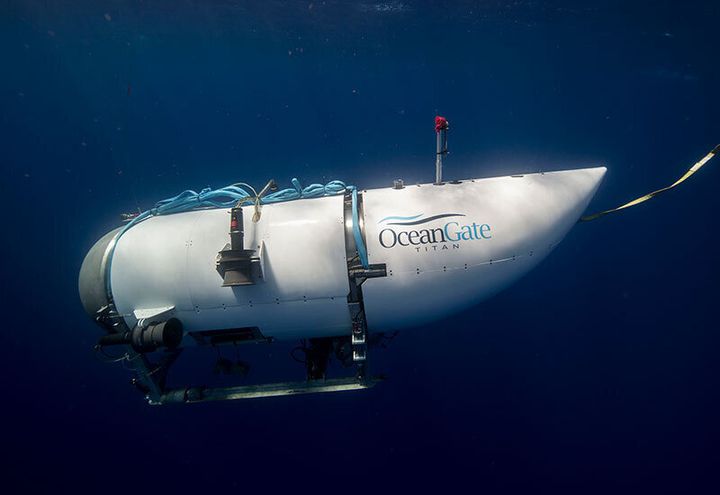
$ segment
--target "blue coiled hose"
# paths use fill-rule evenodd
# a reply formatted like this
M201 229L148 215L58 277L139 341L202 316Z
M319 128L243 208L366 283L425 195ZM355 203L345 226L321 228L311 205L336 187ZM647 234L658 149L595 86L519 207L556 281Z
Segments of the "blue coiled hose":
M198 193L192 190L187 190L173 197L159 201L154 207L140 214L127 224L119 233L110 249L106 266L106 273L107 293L111 294L111 284L110 277L113 254L118 241L131 227L153 216L165 215L209 208L231 208L236 205L248 202L253 204L257 201L261 204L269 204L294 200L336 195L348 191L352 191L352 210L353 234L360 261L364 268L369 268L367 254L360 229L357 201L357 188L353 186L348 186L342 181L334 180L325 184L312 184L303 188L297 178L293 178L291 182L293 186L264 196L256 200L257 194L252 186L244 183L239 183L213 190L209 188L205 188ZM245 188L252 190L252 195Z

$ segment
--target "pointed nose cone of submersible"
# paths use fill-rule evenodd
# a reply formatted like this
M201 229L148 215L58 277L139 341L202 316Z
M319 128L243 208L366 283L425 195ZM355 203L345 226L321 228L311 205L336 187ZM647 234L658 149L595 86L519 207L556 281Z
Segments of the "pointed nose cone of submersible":
M537 207L549 213L546 217L548 231L562 231L561 237L575 224L586 209L596 192L607 170L605 166L590 168L546 173L541 177L545 193L534 196Z
M577 192L579 209L578 214L582 214L590 201L595 194L607 171L605 166L568 171L564 172L558 172L559 176L558 181L566 180L570 188L574 188ZM568 177L563 177L565 175Z
M369 263L385 263L392 275L383 280L370 279L362 285L368 324L378 331L401 329L439 319L475 305L510 285L534 267L558 244L583 214L604 176L606 167L591 168L480 179L400 189L369 190L363 197Z

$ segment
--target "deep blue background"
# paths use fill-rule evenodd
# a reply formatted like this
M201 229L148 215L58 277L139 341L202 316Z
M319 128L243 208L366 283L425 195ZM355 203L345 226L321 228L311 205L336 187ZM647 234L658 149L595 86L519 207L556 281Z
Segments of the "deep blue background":
M241 179L260 186L272 176L285 185L293 175L307 184L336 178L365 187L387 186L396 175L411 183L433 179L435 113L446 115L452 123L446 177L462 178L604 164L610 168L591 209L609 207L672 181L720 141L720 76L717 2L368 2L207 2L0 2L0 190L6 210L1 244L3 329L0 333L2 487L48 490L74 487L76 493L160 489L289 489L402 491L423 489L525 491L717 493L720 488L720 330L717 320L720 235L717 231L719 157L685 185L650 203L594 223L577 226L549 258L514 287L470 311L436 325L402 333L372 364L392 378L369 392L152 409L128 383L127 371L97 361L90 350L101 331L82 313L75 280L85 252L99 236L117 224L118 213L145 207L187 188L218 187Z

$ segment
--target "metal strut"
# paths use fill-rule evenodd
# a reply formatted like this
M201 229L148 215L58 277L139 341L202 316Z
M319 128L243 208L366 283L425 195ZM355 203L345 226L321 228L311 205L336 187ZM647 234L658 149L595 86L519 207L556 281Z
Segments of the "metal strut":
M162 394L157 401L149 400L150 405L156 405L176 403L195 403L212 401L260 398L292 395L346 391L372 388L379 379L361 380L351 377L344 378L321 380L315 380L303 382L289 382L218 388L192 387L169 390Z
M352 322L351 337L352 360L356 365L356 377L360 380L365 379L367 370L368 329L361 287L366 278L385 277L386 273L386 264L377 264L371 265L361 255L360 249L364 249L364 242L362 238L362 196L356 193L345 195L345 241L349 284L348 305ZM358 241L358 232L361 237ZM358 246L361 242L363 247Z

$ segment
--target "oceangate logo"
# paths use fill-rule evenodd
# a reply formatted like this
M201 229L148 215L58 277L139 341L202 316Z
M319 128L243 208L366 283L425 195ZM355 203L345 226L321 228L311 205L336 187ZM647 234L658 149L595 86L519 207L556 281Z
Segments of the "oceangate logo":
M491 227L486 223L479 224L475 222L469 224L461 219L467 215L458 213L443 213L425 217L421 214L410 216L389 216L382 219L377 224L386 226L379 233L379 242L385 248L389 249L398 246L411 246L420 251L459 249L462 242L469 241L487 240L492 238ZM457 220L446 221L440 226L434 226L430 225L424 228L415 228L419 226L434 223L444 219L456 218Z

